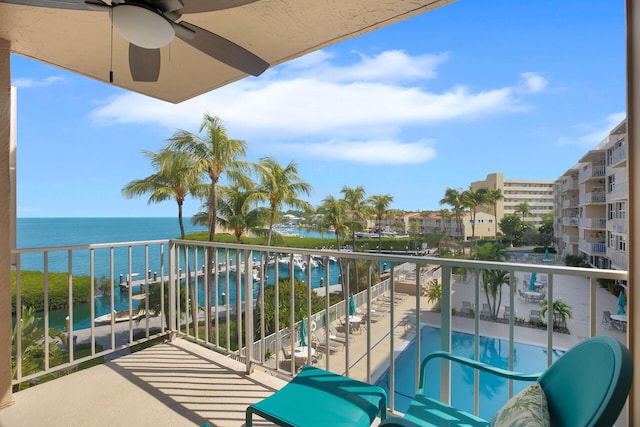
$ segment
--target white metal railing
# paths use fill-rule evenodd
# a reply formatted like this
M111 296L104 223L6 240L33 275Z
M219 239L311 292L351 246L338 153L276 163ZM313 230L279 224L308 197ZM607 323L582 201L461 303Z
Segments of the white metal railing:
M605 176L606 172L605 166L600 166L588 165L579 170L579 181L580 183L591 178L597 177L601 177Z
M394 409L395 381L395 357L400 336L394 333L398 327L411 327L418 332L422 324L425 302L415 296L424 294L431 281L437 281L442 290L437 325L440 329L442 350L451 350L452 310L456 308L455 291L472 291L475 306L479 307L485 297L479 289L483 269L508 271L510 284L504 286L503 303L510 307L507 336L499 337L509 341L509 366L514 366L515 302L518 277L534 272L547 278L547 299L554 302L554 286L560 286L565 275L579 279L589 297L589 313L586 336L595 335L600 316L596 311L596 280L600 278L624 281L628 277L626 271L572 268L553 265L553 261L534 264L475 261L427 257L210 243L174 240L168 241L106 244L55 248L23 249L12 251L21 259L37 253L44 259L44 264L25 259L16 266L16 305L20 307L22 299L21 276L34 269L43 273L42 292L46 295L53 265L48 259L53 252L65 253L61 271L67 273L67 290L70 303L85 267L91 282L90 298L93 302L95 280L106 270L111 295L107 298L110 311L122 304L131 315L134 311L134 301L144 304L144 316L139 323L131 320L122 323L122 331L114 320L100 328L94 322L94 304L89 304L88 327L73 327L79 320L80 307L71 303L62 311L73 319L68 333L91 343L91 354L78 358L70 344L66 362L56 366L45 363L45 370L22 376L20 357L17 362L18 371L17 384L47 372L68 368L82 361L122 349L164 334L184 336L243 362L249 373L256 364L292 376L296 373L295 364L281 367L279 352L283 346L293 346L300 334L300 316L307 320L307 328L314 322L317 328L323 328L325 316L328 322L343 319L346 337L343 350L340 354L320 359L318 365L348 376L357 363L366 363L366 381L375 381L372 362L374 354L386 353L389 365L389 408ZM402 314L397 313L395 304L390 304L383 325L388 329L383 346L371 336L373 302L383 293L394 302L400 282L409 290L412 309ZM349 284L363 318L364 332L357 339L366 341L364 353L358 353L352 343L347 299L331 302L330 291L342 289ZM131 279L138 270L147 272L139 283L132 280L130 289L142 286L142 291L120 291L115 281L121 272ZM548 364L552 363L555 336L551 309L548 314L546 341ZM303 300L294 299L294 284L279 281L292 276L305 283ZM449 402L449 369L442 368L441 400ZM43 312L45 337L51 335L51 311L48 306ZM160 316L152 316L150 303L160 288ZM291 309L286 319L279 319L280 303L300 310L296 315ZM476 310L474 332L476 351L479 341L481 319ZM420 333L416 335L416 373L420 362ZM330 347L329 334L324 334L315 344ZM320 278L323 279L324 296L316 296ZM97 352L96 342L105 342L107 348ZM279 327L267 334L267 325L271 322ZM19 332L15 348L20 352L22 339ZM316 358L308 356L307 363L315 363ZM459 277L471 278L471 283L463 281ZM380 273L385 263L388 273ZM210 266L212 275L207 274L206 266ZM312 301L320 305L312 310ZM463 276L452 274L458 269ZM160 279L155 282L153 271ZM360 284L355 288L356 276ZM166 316L168 325L161 321Z
M625 234L628 232L628 220L625 218L613 218L615 219L608 220L608 223L607 228L611 231L618 233Z
M611 199L617 200L622 199L626 199L628 196L628 186L627 182L624 181L620 182L615 182L612 186L608 188L608 193Z
M579 241L579 249L584 252L591 254L606 254L606 245L604 241L602 241L595 243L590 242L586 241Z
M574 216L575 217L563 217L562 220L562 224L565 225L577 226L579 223L579 218Z
M571 199L567 199L563 200L563 205L562 203L563 208L577 207L579 204L579 199L577 198L569 198Z
M606 218L602 217L604 218L580 218L579 223L580 227L592 229L606 229L607 222Z
M622 251L617 251L617 250L612 253L612 255L611 260L613 268L615 268L621 270L627 270L627 253Z
M562 185L562 191L565 192L573 189L577 190L578 188L578 183L576 179L572 177L568 178L565 178L565 179Z
M580 196L579 203L581 204L598 203L602 203L606 202L606 193L604 192L590 192L584 194Z
M612 166L626 159L627 157L626 149L626 145L625 145L618 147L610 151L608 155L608 162L609 166Z

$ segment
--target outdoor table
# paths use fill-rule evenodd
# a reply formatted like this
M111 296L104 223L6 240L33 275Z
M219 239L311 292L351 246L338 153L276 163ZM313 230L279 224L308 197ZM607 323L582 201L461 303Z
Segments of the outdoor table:
M307 346L299 346L294 349L294 355L296 358L307 359L309 354L309 347ZM315 349L311 347L311 356L315 356Z
M623 331L626 331L627 318L627 314L623 315L614 314L609 317L615 322L614 325L616 327Z
M363 319L359 316L355 315L353 316L349 316L349 322L352 323L360 323L362 320Z

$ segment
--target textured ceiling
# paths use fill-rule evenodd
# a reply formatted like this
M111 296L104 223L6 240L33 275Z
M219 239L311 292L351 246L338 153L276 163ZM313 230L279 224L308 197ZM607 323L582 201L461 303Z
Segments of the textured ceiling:
M0 3L0 38L10 41L12 52L107 82L113 70L113 85L175 103L191 98L248 76L204 54L177 38L161 50L161 67L158 82L133 82L128 65L128 43L116 32L112 32L108 13L91 11L57 9ZM445 5L454 0L261 0L246 5L221 11L183 15L182 19L226 38L251 51L273 66L337 42L363 34Z

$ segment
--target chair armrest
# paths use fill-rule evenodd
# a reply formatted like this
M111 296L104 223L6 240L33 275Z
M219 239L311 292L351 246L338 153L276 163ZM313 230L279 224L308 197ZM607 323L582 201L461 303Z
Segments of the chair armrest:
M421 363L420 389L424 389L426 381L426 366L429 361L438 358L446 359L460 364L505 378L513 380L528 381L536 381L542 373L527 374L503 369L492 366L485 363L464 357L455 355L445 351L437 351L429 354Z

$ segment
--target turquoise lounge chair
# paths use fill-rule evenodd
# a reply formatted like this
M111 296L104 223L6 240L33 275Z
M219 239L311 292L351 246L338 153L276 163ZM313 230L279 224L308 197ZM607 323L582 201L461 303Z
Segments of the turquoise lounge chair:
M390 417L379 425L389 427L406 426L490 426L488 421L456 409L424 395L426 364L433 359L442 358L510 379L528 381L538 381L547 399L550 422L550 426L574 427L613 426L625 403L630 389L633 373L632 358L627 348L611 337L599 336L588 339L569 350L542 374L528 375L496 368L467 358L456 356L446 352L436 352L426 356L421 365L420 386L404 418Z
M248 407L246 411L246 427L251 427L254 413L278 425L290 427L299 426L311 427L370 426L378 414L383 421L386 417L386 394L382 388L358 381L317 368L308 365L286 385L272 395Z

